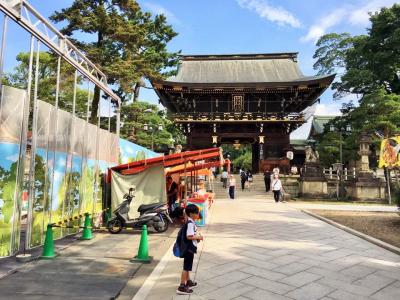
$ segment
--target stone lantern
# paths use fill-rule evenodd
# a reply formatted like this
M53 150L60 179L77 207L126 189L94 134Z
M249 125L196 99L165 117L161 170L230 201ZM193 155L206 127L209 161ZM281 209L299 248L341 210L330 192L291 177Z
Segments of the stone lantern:
M364 133L363 133L359 141L359 149L358 153L361 157L360 162L360 167L359 171L363 173L368 173L370 172L369 163L369 156L371 152L370 149L371 139L368 134Z
M369 201L383 201L385 197L385 183L379 180L379 178L374 178L373 173L369 167L369 155L371 152L369 148L371 143L371 137L366 133L362 133L359 142L359 149L358 153L361 157L359 163L357 180L352 183L351 188L351 195L354 200Z

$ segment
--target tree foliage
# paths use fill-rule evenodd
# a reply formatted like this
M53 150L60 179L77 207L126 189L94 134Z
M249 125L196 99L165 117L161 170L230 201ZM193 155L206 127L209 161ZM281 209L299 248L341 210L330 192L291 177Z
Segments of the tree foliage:
M178 34L167 23L166 17L161 14L153 17L150 13L142 11L138 3L133 0L75 0L70 7L55 12L51 17L53 21L66 23L62 30L64 34L73 38L75 33L80 32L89 34L90 38L85 35L85 40L72 39L87 55L89 59L99 66L108 77L108 83L114 87L116 92L124 101L130 99L132 92L140 86L142 77L153 79L160 79L170 74L178 62L178 52L168 52L166 45ZM100 91L96 88L93 102L92 119L94 119L100 97Z
M41 51L39 55L38 83L37 94L38 99L50 103L54 105L56 96L57 64L58 57L51 52ZM72 112L75 75L74 74L75 70L71 65L66 62L62 62L60 70L59 101L59 108L67 111ZM18 63L15 67L12 72L6 73L3 79L3 84L22 89L27 89L27 83L29 68L29 52L21 52L15 57ZM80 86L83 82L82 77L78 75L77 79L76 102L75 112L78 117L86 120L87 109L88 91ZM36 58L37 52L34 52L33 67L33 78L31 84L31 95L34 95L36 81L34 77L36 68Z
M370 16L371 26L368 30L368 34L353 37L346 33L332 33L322 36L317 43L317 49L313 57L317 60L314 66L321 74L330 73L338 69L344 69L339 81L333 84L332 88L336 90L335 97L339 98L349 93L365 95L383 87L389 93L400 93L400 5L396 4L389 8L383 8L378 12Z
M333 33L322 36L317 43L317 49L314 56L317 60L314 66L321 74L330 73L336 70L341 72L339 80L331 86L335 91L334 97L339 98L347 94L359 94L359 99L356 106L351 102L343 105L342 111L343 115L331 121L325 129L324 134L318 137L321 160L328 165L338 159L339 133L331 133L327 130L331 124L338 129L351 125L352 133L343 135L343 156L345 161L357 158L358 140L362 133L369 133L374 143L373 148L378 146L379 139L375 133L380 133L389 136L400 133L400 5L396 4L389 8L384 8L370 16L371 26L367 31L367 35L351 36L347 33L338 34Z
M317 42L316 47L318 47L313 57L313 58L317 60L313 66L317 70L319 75L335 73L339 69L345 67L345 52L352 44L352 40L350 34L346 33L336 34L338 33L332 33L322 36Z
M185 143L185 138L176 127L170 119L166 118L164 110L159 110L158 106L143 102L137 101L122 107L121 116L121 120L123 123L121 130L121 137L148 148L151 148L152 140L153 139L154 150L161 152L173 147L176 144L181 144ZM145 131L144 124L146 124L153 129ZM162 130L158 130L160 124L162 126Z
M226 144L222 146L224 153L224 155L229 155L230 159L232 162L234 168L238 170L240 168L250 170L252 169L252 152L251 145L249 144L245 144L241 145L237 150L233 145L229 144Z

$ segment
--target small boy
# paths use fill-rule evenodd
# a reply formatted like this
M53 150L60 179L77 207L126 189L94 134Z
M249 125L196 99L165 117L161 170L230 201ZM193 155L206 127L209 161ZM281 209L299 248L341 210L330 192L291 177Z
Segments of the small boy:
M189 273L192 270L194 255L197 251L197 243L203 240L203 236L197 233L197 228L194 222L195 220L200 218L199 215L199 209L195 204L190 204L186 207L185 212L187 216L187 224L186 237L189 243L187 249L183 254L184 255L183 270L181 276L181 281L180 285L177 290L177 294L184 295L189 295L193 292L192 288L196 287L198 283L191 281Z

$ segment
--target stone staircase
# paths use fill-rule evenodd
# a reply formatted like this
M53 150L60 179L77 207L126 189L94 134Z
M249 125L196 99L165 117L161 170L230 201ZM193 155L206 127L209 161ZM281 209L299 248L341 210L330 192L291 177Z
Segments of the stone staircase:
M266 197L271 193L266 193L265 190L264 178L262 174L253 174L253 181L251 185L250 189L246 188L242 191L241 186L241 182L239 174L234 174L236 180L236 184L235 197L239 197L243 196L247 197L249 196ZM216 199L224 199L229 198L228 190L222 187L222 183L220 180L220 175L214 181L213 191L215 194Z

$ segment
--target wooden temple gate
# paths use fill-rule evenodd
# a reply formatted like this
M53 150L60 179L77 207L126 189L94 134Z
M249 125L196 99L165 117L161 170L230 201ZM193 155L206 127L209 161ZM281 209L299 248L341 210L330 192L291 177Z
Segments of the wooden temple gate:
M186 55L181 57L181 63L176 76L170 77L164 81L152 81L153 86L159 97L161 102L174 116L174 120L187 137L187 150L202 149L223 144L243 144L248 143L252 144L253 164L253 172L263 171L278 166L284 170L289 168L289 161L286 157L286 153L290 148L289 133L305 122L304 111L317 102L319 97L331 83L335 75L313 76L304 76L300 70L297 61L297 53L278 53L274 54L207 55Z

